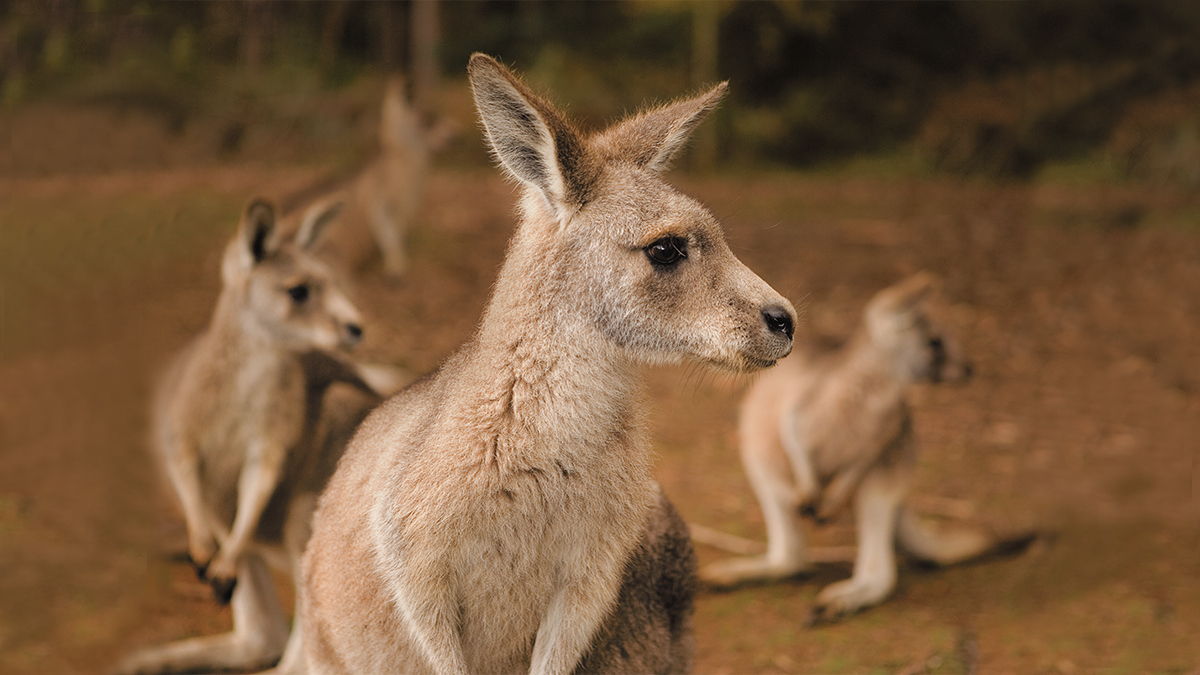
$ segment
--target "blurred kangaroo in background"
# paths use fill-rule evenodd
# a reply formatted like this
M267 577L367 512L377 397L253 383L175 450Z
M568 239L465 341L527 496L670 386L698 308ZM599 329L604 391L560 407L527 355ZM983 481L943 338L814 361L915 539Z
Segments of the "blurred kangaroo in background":
M372 240L382 255L384 274L397 280L407 269L407 237L410 226L420 206L430 165L431 155L446 144L456 131L453 123L443 119L428 127L423 123L419 112L411 107L406 96L404 79L396 75L387 81L382 104L379 134L379 152L373 160L350 180L335 187L347 195L346 207L331 232L320 245L321 254L337 260L347 268L359 267L370 254Z
M829 620L879 603L893 591L896 580L895 543L918 559L940 565L952 564L1002 548L1028 543L1030 536L1002 540L986 530L963 523L937 525L904 506L915 462L915 449L907 390L913 382L962 382L971 372L955 344L934 321L930 311L938 279L924 272L879 292L868 304L861 325L846 345L830 351L800 350L756 381L743 400L739 422L740 448L744 466L762 509L768 535L768 550L764 556L727 559L704 567L700 579L719 588L748 581L781 579L806 571L809 563L801 522L802 513L823 521L837 515L853 500L857 521L858 548L852 578L826 586L818 595L811 622Z
M385 403L364 421L321 499L303 566L301 610L307 666L314 673L671 673L689 670L693 649L691 630L695 561L687 531L653 477L640 374L645 366L690 359L743 373L767 367L790 352L794 313L789 303L733 256L716 221L703 206L671 189L659 176L690 133L723 96L726 86L634 116L600 133L585 136L495 59L477 53L470 59L469 79L488 143L502 167L522 185L521 218L476 336L433 373Z
M210 326L181 352L166 373L153 410L155 451L182 507L187 526L190 558L222 602L233 601L233 631L223 635L195 638L138 651L120 664L120 673L146 673L257 668L278 661L288 639L289 629L266 562L295 576L317 498L358 422L382 399L376 390L395 391L397 380L385 367L358 367L337 353L355 347L363 335L358 311L343 293L329 269L310 253L322 231L335 216L341 204L321 201L303 213L302 221L290 236L269 203L255 200L246 208L238 232L226 248L222 263L223 286Z

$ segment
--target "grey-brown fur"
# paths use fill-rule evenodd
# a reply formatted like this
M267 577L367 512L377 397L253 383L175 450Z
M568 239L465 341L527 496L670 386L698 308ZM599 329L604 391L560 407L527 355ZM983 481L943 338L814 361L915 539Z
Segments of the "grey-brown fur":
M766 555L720 561L701 570L701 579L714 586L783 578L804 572L810 564L800 517L806 513L820 520L831 519L853 503L857 519L858 549L852 578L829 585L818 594L812 620L830 620L881 602L892 592L897 578L893 547L897 542L915 557L939 564L953 564L1011 544L980 528L961 523L954 527L937 527L904 506L916 457L907 389L914 383L964 380L971 372L952 338L946 334L930 311L938 280L923 272L879 292L868 304L859 327L844 346L823 350L801 349L758 380L743 399L739 424L740 448L745 469L762 508L768 532L768 550Z
M267 563L294 575L308 534L311 512L354 428L381 398L367 381L377 374L349 362L339 352L353 347L362 336L357 310L344 295L331 271L309 252L338 209L337 203L319 202L302 214L299 223L277 223L273 206L257 200L247 207L237 234L226 249L222 265L223 287L210 325L183 350L169 368L158 391L154 412L154 450L182 507L188 529L189 553L200 574L209 580L220 600L233 602L234 630L228 634L190 639L142 650L129 656L118 668L123 674L254 668L273 664L282 655L290 630L275 592Z
M314 673L532 673L684 671L690 664L692 553L682 525L666 504L652 476L640 372L646 365L690 358L741 372L769 366L790 352L793 311L787 302L733 257L713 216L657 177L690 130L723 94L724 85L670 107L671 112L632 118L599 135L583 136L498 62L475 54L468 70L488 142L506 172L522 184L521 219L477 334L434 373L380 406L362 425L321 500L303 567L302 620L308 668Z
M356 268L366 262L375 247L381 253L384 274L394 280L405 274L408 265L407 240L421 203L433 154L445 144L455 132L454 124L444 119L428 126L422 122L420 113L411 106L405 94L405 82L397 76L388 79L381 107L378 154L359 172L336 188L346 197L346 207L321 245L320 255L347 268Z

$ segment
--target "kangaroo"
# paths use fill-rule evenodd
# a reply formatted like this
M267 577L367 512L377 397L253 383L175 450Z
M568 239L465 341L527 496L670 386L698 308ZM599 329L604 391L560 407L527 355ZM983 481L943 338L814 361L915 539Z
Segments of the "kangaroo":
M726 86L636 115L599 133L584 135L497 60L475 53L467 71L486 138L501 167L522 187L519 223L477 333L436 371L386 402L364 421L321 499L303 566L301 612L307 665L313 673L465 673L685 672L692 660L691 618L696 566L687 530L651 475L651 447L642 411L643 366L691 359L742 373L767 367L790 352L794 315L791 305L733 256L714 217L698 203L674 191L659 176L694 128L725 94Z
M920 273L878 293L868 304L859 328L844 346L830 351L800 350L754 383L742 402L739 421L740 450L744 466L763 512L768 534L767 553L762 556L735 558L708 565L699 573L703 582L719 588L749 581L782 579L806 571L811 560L805 545L800 516L806 513L821 522L837 515L853 501L857 519L858 546L852 578L829 585L819 593L809 623L833 620L881 602L893 591L897 576L893 541L917 559L945 566L1004 548L1019 547L1030 540L1027 534L1006 541L983 529L962 523L938 526L904 506L915 461L915 447L906 390L916 381L951 382L966 380L972 371L952 339L933 320L930 311L938 281L932 274Z
M455 133L455 126L444 119L427 128L422 122L420 114L410 106L405 94L404 80L398 76L388 79L382 103L378 155L349 181L339 187L348 196L346 208L331 234L321 244L321 255L349 267L356 267L365 262L372 238L382 255L384 274L394 280L399 279L407 269L407 233L421 202L432 154L444 145Z
M118 667L125 674L252 668L273 663L282 654L289 632L266 562L295 575L317 497L357 423L383 398L374 389L382 386L385 370L360 369L337 353L354 347L363 335L358 311L340 289L329 269L311 254L321 232L336 215L340 203L319 202L306 211L294 235L286 237L270 203L253 200L245 210L238 233L227 246L222 261L223 287L210 325L181 352L167 371L153 410L155 451L186 516L190 558L223 603L232 597L234 630L227 634L189 639L136 652ZM329 392L334 383L348 383Z

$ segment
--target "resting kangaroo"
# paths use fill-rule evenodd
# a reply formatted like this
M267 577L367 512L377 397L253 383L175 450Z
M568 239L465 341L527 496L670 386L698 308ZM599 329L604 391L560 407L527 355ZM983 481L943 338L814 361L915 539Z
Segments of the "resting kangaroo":
M346 208L321 244L321 255L338 261L346 267L356 267L367 259L372 239L382 255L384 273L394 279L399 278L407 268L407 233L420 205L432 154L447 142L454 132L453 124L443 120L427 128L422 122L419 113L410 106L404 92L404 81L394 76L387 83L381 109L378 155L348 182L339 187L348 195Z
M845 346L825 353L799 350L757 381L743 399L739 423L740 446L744 467L763 511L768 534L768 550L764 556L729 559L703 568L700 579L719 587L747 581L782 579L805 571L809 562L800 517L803 512L822 520L835 516L853 500L857 518L858 548L852 578L829 585L819 593L811 621L829 620L880 603L895 589L896 569L893 547L895 541L916 558L941 565L953 564L992 551L1029 542L1028 535L1003 541L984 530L963 523L939 528L903 506L916 456L906 389L917 381L955 381L969 378L970 370L953 343L931 319L928 303L937 283L932 275L921 273L878 293L868 304L861 325Z
M233 602L233 633L185 640L136 652L119 667L121 672L140 673L252 668L270 664L279 658L290 633L265 562L296 574L316 499L357 423L380 398L366 380L380 384L386 372L364 370L336 356L336 351L354 347L362 336L358 311L345 296L327 270L309 251L340 206L321 202L309 209L292 237L285 236L270 204L256 200L247 207L237 234L227 247L222 262L223 287L211 323L173 362L158 393L153 417L155 450L179 500L187 525L190 554L199 574L209 580L220 600ZM353 385L341 388L328 398L325 391L338 381Z
M470 61L469 78L487 139L499 163L522 187L520 221L476 335L435 372L384 404L363 422L320 502L303 568L302 621L308 665L313 673L465 673L683 672L692 660L691 614L695 563L687 531L651 476L650 446L642 412L642 367L689 358L743 373L767 367L790 352L794 313L789 303L736 259L711 213L673 190L658 177L689 134L725 93L724 83L701 95L636 115L600 133L584 136L501 64L478 53Z

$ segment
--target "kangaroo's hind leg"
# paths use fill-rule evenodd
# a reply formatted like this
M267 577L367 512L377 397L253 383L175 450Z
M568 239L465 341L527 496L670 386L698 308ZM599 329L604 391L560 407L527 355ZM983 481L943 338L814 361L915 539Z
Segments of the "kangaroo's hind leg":
M768 581L790 577L807 570L806 545L798 503L799 499L793 479L792 467L784 453L777 435L763 434L752 437L743 432L742 445L742 456L744 468L762 510L768 537L768 549L765 555L735 558L719 561L703 568L700 575L704 582L714 586L728 586L750 581Z
M278 660L288 639L288 626L268 568L262 557L254 553L246 553L240 560L237 571L238 582L231 599L234 626L231 632L219 635L192 638L140 650L121 663L116 672L124 675L162 673L194 672L198 670L252 670L272 665Z
M834 620L841 616L878 604L894 591L897 577L895 550L896 525L901 503L908 490L908 472L898 467L877 466L865 476L855 496L858 548L852 578L828 585L818 594L810 623Z

